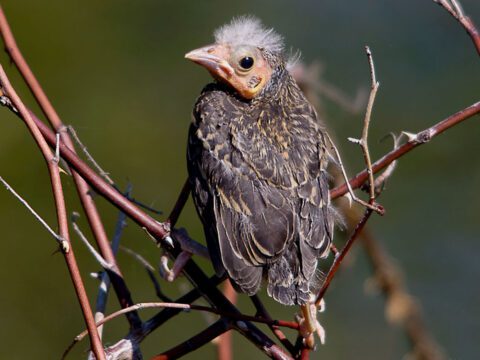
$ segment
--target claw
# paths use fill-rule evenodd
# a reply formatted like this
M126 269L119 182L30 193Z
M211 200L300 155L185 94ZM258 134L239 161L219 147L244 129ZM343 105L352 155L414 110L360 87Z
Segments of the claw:
M325 301L322 299L319 305L318 310L314 301L306 305L301 306L301 313L296 314L295 317L300 326L299 332L304 339L304 343L308 348L313 349L315 348L315 341L314 334L316 333L319 338L321 345L325 344L326 332L323 326L319 322L317 318L317 312L325 312Z
M172 238L169 236L164 237L163 239L167 244L173 248L174 248L174 244Z

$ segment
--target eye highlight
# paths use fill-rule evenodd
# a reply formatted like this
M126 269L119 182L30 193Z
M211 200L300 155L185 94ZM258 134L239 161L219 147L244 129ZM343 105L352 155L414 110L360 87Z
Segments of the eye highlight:
M253 67L254 63L254 61L253 57L247 56L245 56L241 58L239 62L240 67L244 70L249 70Z

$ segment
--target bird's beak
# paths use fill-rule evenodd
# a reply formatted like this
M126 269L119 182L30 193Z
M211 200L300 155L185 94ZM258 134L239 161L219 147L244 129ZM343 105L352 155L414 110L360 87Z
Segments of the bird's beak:
M228 80L234 75L234 70L228 62L230 54L228 47L217 44L207 46L188 52L184 57L206 68L213 76Z

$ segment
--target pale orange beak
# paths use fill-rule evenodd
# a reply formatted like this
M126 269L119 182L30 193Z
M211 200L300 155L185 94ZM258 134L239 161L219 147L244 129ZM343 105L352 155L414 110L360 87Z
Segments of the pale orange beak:
M206 68L213 76L228 80L234 75L235 71L228 62L230 51L226 46L214 44L190 51L184 57Z

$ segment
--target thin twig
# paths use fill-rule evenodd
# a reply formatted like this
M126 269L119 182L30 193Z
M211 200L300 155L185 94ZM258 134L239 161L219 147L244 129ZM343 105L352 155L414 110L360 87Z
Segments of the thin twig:
M69 133L80 148L80 149L84 154L87 158L87 159L93 166L97 171L109 184L113 186L115 183L110 177L108 172L104 171L103 169L88 151L87 148L80 139L77 134L73 126L69 124L66 128L68 132Z
M459 1L453 0L432 0L436 3L442 7L449 12L451 16L455 18L463 27L466 31L470 37L479 55L480 55L480 33L473 22L469 17L465 15L461 5Z
M30 212L41 224L58 242L64 252L68 252L69 245L67 241L66 241L52 229L40 215L31 207L29 203L16 192L0 175L0 180L7 190L13 194Z
M143 303L139 303L129 307L121 309L107 316L95 325L99 326L102 325L109 321L129 312L151 308L165 308L200 311L216 314L226 318L228 318L239 321L248 321L294 329L294 330L298 330L298 325L296 322L280 320L272 320L236 313L230 313L217 309L205 306L192 304L173 303L161 302L145 302ZM81 340L87 335L88 331L84 331L75 337L75 341L77 342Z
M368 146L368 133L371 119L371 115L374 103L379 86L379 83L376 78L375 69L372 54L370 49L367 45L365 48L370 68L371 78L372 83L371 86L371 90L367 106L367 110L365 114L363 131L360 143L363 151L369 177L370 191L370 200L371 202L375 201L375 187L370 154Z
M345 180L346 192L341 195L343 195L348 192L348 195L352 198L350 199L354 201L367 208L369 208L383 216L384 210L380 205L372 203L371 204L357 197L354 192L354 187L352 187L349 180L339 152L328 133L324 133L330 145L331 149L335 155L335 157L344 179ZM350 138L348 139L351 141L354 139Z
M367 172L370 180L370 200L368 203L356 197L350 184L338 150L327 132L326 137L329 142L339 164L341 171L346 182L348 192L351 198L356 202L381 214L384 212L383 208L374 202L374 191L373 174L367 140L372 107L379 84L376 80L375 71L370 50L367 46L366 50L369 61L372 81L372 85L364 121L362 136L360 140L353 138L348 138L349 141L359 144L361 146L367 168Z
M71 218L72 227L79 238L85 245L90 252L103 269L107 270L111 270L112 269L112 265L107 262L97 251L90 243L84 234L79 227L77 223L77 221L80 216L77 212L73 212Z
M377 177L374 182L375 192L378 195L382 191L385 186L385 185L388 180L392 175L395 170L397 165L397 161L393 161L393 162L389 164L385 170L378 176ZM399 137L396 136L392 133L391 135L393 139L394 144L393 149L397 149L399 146Z
M370 154L368 146L368 133L371 119L371 115L377 91L379 87L379 83L376 78L375 69L371 52L370 48L367 45L365 48L367 56L370 69L371 81L371 89L370 93L364 118L364 122L363 126L362 135L360 139L348 138L348 140L359 145L360 145L363 154L368 176L369 190L369 203L373 205L375 201L375 188L374 179Z

